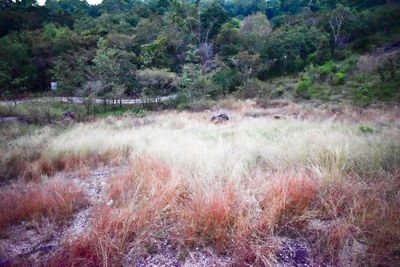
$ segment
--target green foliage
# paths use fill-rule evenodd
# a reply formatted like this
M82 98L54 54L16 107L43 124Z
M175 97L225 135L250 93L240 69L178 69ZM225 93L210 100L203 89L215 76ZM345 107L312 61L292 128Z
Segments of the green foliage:
M354 97L354 102L359 105L363 106L367 106L371 104L376 96L373 90L372 91L372 86L368 85L367 85L354 89L353 93Z
M226 57L234 55L238 53L240 49L239 41L240 41L239 31L236 24L232 21L226 23L222 25L221 30L217 36L216 39L216 43L218 47L221 52L222 56Z
M135 81L134 76L134 71L136 67L133 63L136 58L134 54L123 50L112 48L102 48L97 50L96 55L93 60L94 66L94 78L100 80L104 87L99 93L102 97L109 97L114 99L122 97L122 96L127 88L133 86Z
M239 88L239 92L238 93L240 97L244 98L248 98L263 97L267 95L267 88L266 84L261 81L257 79L249 79L244 82Z
M339 72L344 73L351 72L355 67L358 60L358 57L353 55L354 56L350 56L341 66L340 65Z
M218 90L214 92L213 93L214 96L224 95L225 94L234 92L241 82L241 78L240 74L236 71L226 66L224 66L220 68L212 75L212 80Z
M337 70L335 63L333 61L329 61L327 62L319 68L319 70L321 74L326 76L336 71L336 68Z
M177 85L177 78L176 74L171 72L166 69L144 69L136 71L136 76L140 84L143 86L142 93L146 96L155 98L163 95L167 95L173 92Z
M241 51L236 56L232 58L232 62L233 64L241 75L242 76L242 80L245 81L250 78L252 78L256 76L261 67L260 55L258 54L251 54L247 51Z
M333 94L350 96L357 102L369 103L376 100L389 101L398 97L398 65L388 62L382 64L376 71L365 76L369 81L363 80L356 65L355 51L374 51L378 47L383 47L380 52L384 54L396 52L400 24L400 6L387 4L382 0L372 1L290 0L251 1L239 0L226 1L218 0L205 1L155 0L104 0L100 5L92 6L85 1L75 0L47 0L44 8L32 5L33 1L6 1L0 7L0 79L1 97L14 98L29 92L49 90L50 81L57 81L59 86L58 94L84 96L88 108L95 95L104 99L116 99L124 96L157 95L164 89L149 85L137 71L164 70L176 76L176 85L169 92L178 90L190 105L199 99L215 98L238 91L246 97L257 96L279 97L294 90L296 95L307 98L329 99ZM266 91L263 84L269 79L290 74L296 75L305 69L305 78L296 86L278 86ZM333 18L339 18L343 13L345 17L338 29L330 24ZM359 90L353 88L364 88L367 83L373 84L373 88ZM331 61L334 54L335 62Z
M189 102L193 103L196 99L207 98L213 96L218 95L219 89L224 86L222 83L218 84L222 87L220 87L213 82L213 73L209 73L205 75L202 72L199 65L191 64L184 65L181 77L179 80L179 87L182 92L189 98ZM217 76L216 78L216 83L221 82ZM223 76L223 73L218 74Z
M323 85L314 85L308 89L308 96L305 97L308 98L320 99L326 101L329 99L330 91L330 87Z
M183 110L191 108L190 107L190 101L189 96L182 92L178 94L177 97L173 99L171 104L179 110Z
M165 61L167 61L166 56L166 38L162 37L149 44L145 44L141 46L141 50L140 54L139 59L143 67L160 66L166 66Z
M376 85L377 90L375 93L378 99L382 101L389 101L395 97L400 95L400 78L398 75L397 78L390 81L386 81L386 82Z
M272 27L266 15L259 12L248 16L244 18L240 29L240 35L242 44L245 49L250 51L253 53L259 53L265 47L268 40L272 31Z
M364 124L360 124L359 126L359 130L363 133L372 133L373 131L373 129L368 125Z
M304 77L304 75L302 79L299 83L296 88L296 95L299 97L305 98L309 98L310 97L309 93L309 89L310 89L312 85L312 80L308 77Z
M338 72L337 74L336 72L336 84L337 84L341 85L345 83L345 76L342 72Z
M307 62L307 59L310 54L317 53L319 57L325 57L325 51L329 46L329 37L327 33L320 30L315 27L297 26L292 27L284 27L272 35L271 38L261 53L261 58L275 59L275 62L272 66L272 71L280 73L283 72L292 72L301 70Z
M12 36L7 36L0 39L0 50L2 51L0 54L0 96L7 98L16 98L26 91L33 89L30 84L31 81L35 79L36 73L36 67L32 64L27 45L16 38Z
M281 87L279 87L277 88L272 91L271 92L271 97L275 98L276 97L280 97L284 95L285 93L285 88Z

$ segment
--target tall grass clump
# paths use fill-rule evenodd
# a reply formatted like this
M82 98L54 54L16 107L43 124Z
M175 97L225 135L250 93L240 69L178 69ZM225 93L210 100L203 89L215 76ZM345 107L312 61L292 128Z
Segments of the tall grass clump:
M34 183L13 185L1 189L0 196L0 230L4 230L6 226L17 223L24 220L37 221L44 217L49 218L54 221L63 222L80 207L84 206L87 202L82 190L77 187L73 182L59 178L55 178L40 184Z

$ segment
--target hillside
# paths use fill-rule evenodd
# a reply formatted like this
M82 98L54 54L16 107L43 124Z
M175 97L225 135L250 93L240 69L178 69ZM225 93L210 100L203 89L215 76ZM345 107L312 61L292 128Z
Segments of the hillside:
M367 1L277 1L246 1L242 0L222 1L156 0L136 1L108 0L94 7L80 0L47 0L44 6L37 6L31 1L11 1L5 0L1 6L0 17L1 28L0 39L0 94L2 98L11 100L35 94L51 93L56 95L116 99L128 97L153 97L179 93L174 107L189 109L198 101L211 100L231 95L242 98L275 98L287 95L301 99L347 99L358 105L368 105L378 102L397 102L399 98L399 78L400 6L394 1L371 0ZM50 92L50 82L57 82L57 91ZM287 76L296 78L295 83L284 84ZM282 86L274 87L275 79L282 79Z

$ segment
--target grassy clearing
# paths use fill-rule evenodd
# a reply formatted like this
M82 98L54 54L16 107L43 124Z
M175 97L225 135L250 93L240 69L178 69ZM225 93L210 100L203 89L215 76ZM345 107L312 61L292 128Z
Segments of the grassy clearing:
M127 160L130 167L128 171L111 178L104 202L98 206L89 229L76 239L67 241L60 252L52 260L52 264L107 266L121 264L127 258L136 259L159 251L153 241L168 242L181 256L194 247L212 246L218 253L230 256L233 264L271 265L279 262L278 253L287 240L304 240L309 248L312 263L318 265L395 265L399 263L400 225L399 193L400 187L400 134L398 110L365 110L361 113L349 108L340 111L309 109L295 105L284 106L274 111L287 119L275 120L269 110L261 109L251 103L240 104L223 103L231 107L229 123L217 125L209 123L210 113L167 112L138 118L128 116L117 118L108 117L89 123L78 123L64 129L44 128L19 137L9 142L3 155L17 151L36 151L29 162L39 180L45 175L52 176L51 171L80 168L100 163L110 164ZM20 176L30 180L27 174L26 169Z

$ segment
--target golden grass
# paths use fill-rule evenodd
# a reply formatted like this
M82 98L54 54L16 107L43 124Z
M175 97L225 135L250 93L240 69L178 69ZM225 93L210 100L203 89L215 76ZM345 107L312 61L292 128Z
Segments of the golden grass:
M129 161L129 170L111 178L104 202L97 207L89 230L76 239L67 241L60 252L52 261L53 265L113 266L121 264L127 254L133 259L155 252L148 240L153 239L169 242L177 252L197 247L213 246L218 253L230 255L233 266L252 265L263 266L278 263L277 253L286 239L301 239L306 241L310 250L312 263L318 265L395 265L399 262L400 224L399 217L400 124L398 110L382 111L370 111L363 115L351 109L344 109L341 115L323 119L328 114L323 110L301 109L296 105L282 106L278 112L287 114L286 120L274 120L267 110L262 110L252 103L237 104L227 101L224 106L234 108L229 114L229 122L218 125L210 123L211 114L205 113L168 112L150 115L141 119L126 117L118 119L108 118L85 124L78 123L63 131L48 130L17 138L13 143L18 149L30 149L35 140L39 153L27 166L26 178L35 180L42 175L51 175L58 170L71 170L99 164ZM367 121L374 131L366 133L359 129L359 121ZM303 113L303 118L292 119L289 115L298 111ZM247 117L255 112L266 117Z

